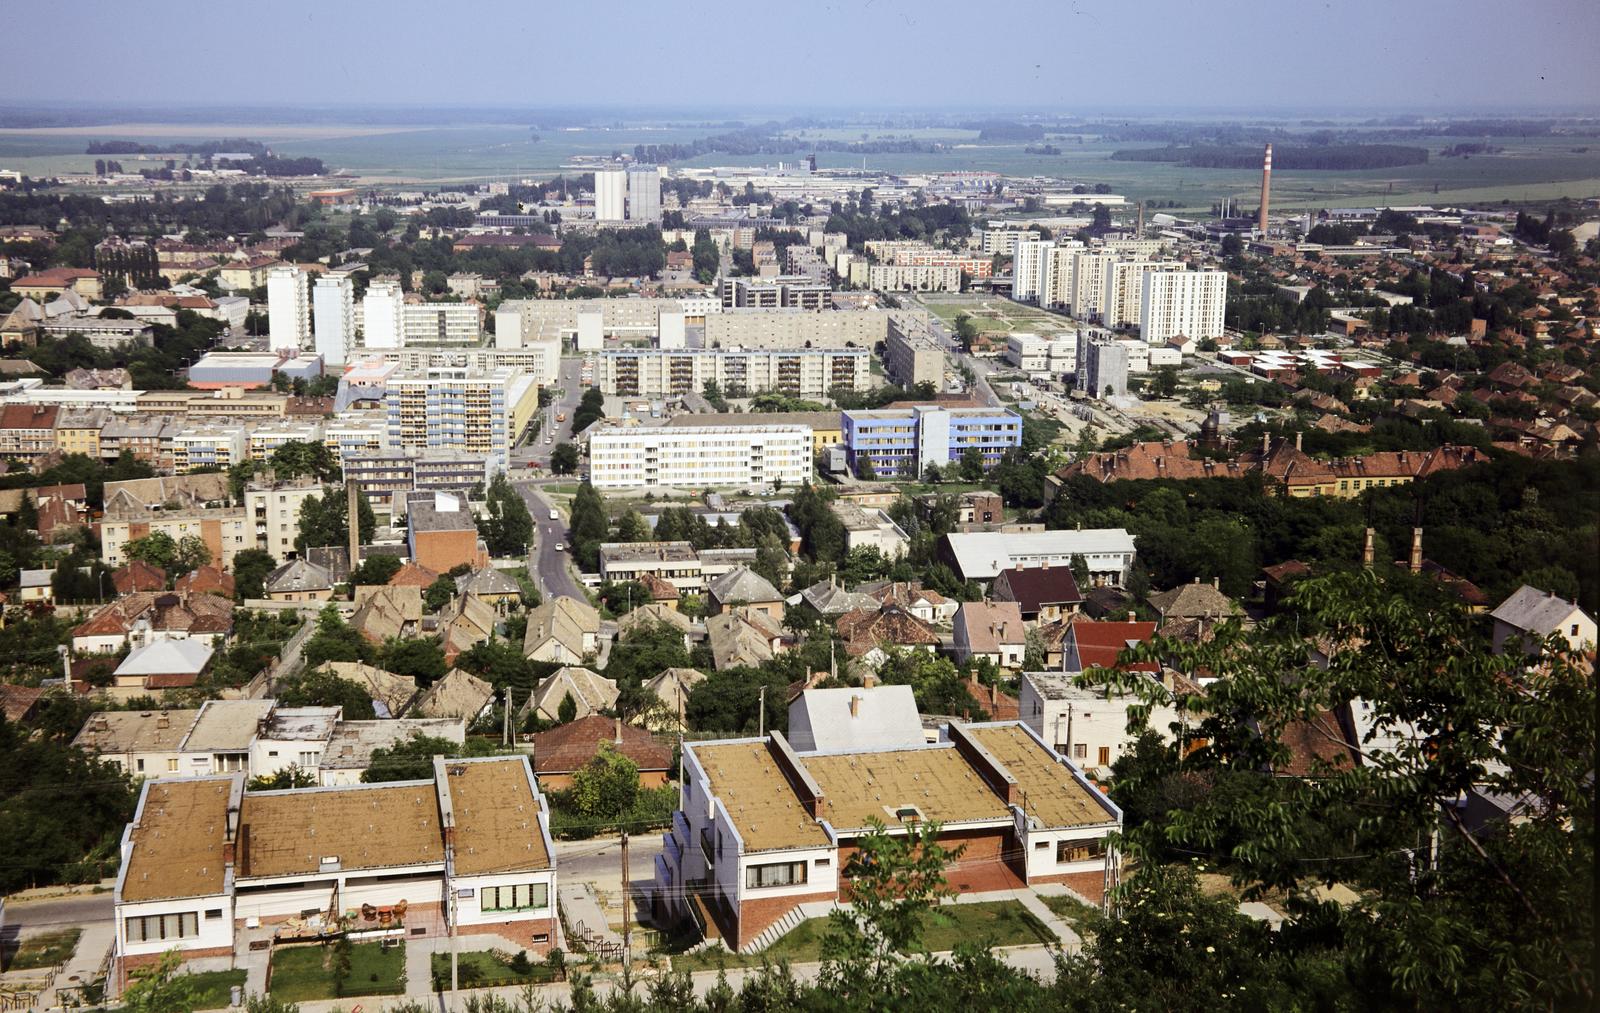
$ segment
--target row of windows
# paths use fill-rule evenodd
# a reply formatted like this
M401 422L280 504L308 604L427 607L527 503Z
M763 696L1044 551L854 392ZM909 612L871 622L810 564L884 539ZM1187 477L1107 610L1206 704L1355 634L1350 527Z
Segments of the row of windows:
M133 943L191 938L199 935L199 916L192 911L177 914L155 915L125 918L125 930L127 941ZM221 917L221 910L207 911L207 918Z
M481 888L479 895L481 912L523 911L541 909L548 907L548 885L542 883L494 887Z
M753 889L798 885L802 885L808 882L808 864L804 861L748 866L746 872L746 887ZM828 859L819 859L818 864L825 864Z

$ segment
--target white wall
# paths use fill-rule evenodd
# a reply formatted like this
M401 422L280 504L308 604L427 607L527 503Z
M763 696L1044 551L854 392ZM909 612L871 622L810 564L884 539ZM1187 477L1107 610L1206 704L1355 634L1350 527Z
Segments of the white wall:
M160 954L174 948L189 950L231 947L234 913L232 901L226 894L206 897L118 904L115 910L117 950L122 957ZM127 933L127 918L175 914L192 913L196 916L198 935L176 939L156 939L138 943L129 943ZM220 912L218 917L206 918L207 910Z
M738 887L737 897L740 902L757 901L778 897L837 892L839 887L838 851L833 846L800 850L767 852L740 856L737 867ZM756 866L804 861L807 868L807 882L795 885L754 888L747 886L746 869ZM826 861L826 865L818 866L817 861Z
M457 892L456 917L458 925L483 924L517 920L534 920L554 917L556 900L556 870L547 870L484 876L456 876L451 884ZM486 887L517 886L539 884L547 888L546 904L543 908L515 911L483 911L481 907L482 891ZM461 896L464 890L472 890L472 897Z

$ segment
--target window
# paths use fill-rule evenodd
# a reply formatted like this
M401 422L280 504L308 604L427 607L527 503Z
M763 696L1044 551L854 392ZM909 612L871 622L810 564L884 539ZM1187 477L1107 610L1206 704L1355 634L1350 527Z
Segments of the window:
M175 914L155 915L126 918L125 925L127 940L131 943L191 938L199 934L198 917L193 911Z
M1058 841L1056 847L1056 861L1060 864L1093 860L1103 857L1105 850L1104 838L1092 838L1090 839L1074 839Z
M486 887L480 890L480 908L481 912L502 911L524 911L544 908L548 906L548 885L542 883L494 887Z
M179 767L179 762L177 758L169 758L167 762L167 768L168 772L177 772Z
M747 888L764 888L805 884L807 880L807 866L805 862L799 862L770 864L747 867Z
M222 909L207 909L205 912L205 917L209 920L222 918Z
M1082 743L1078 743L1073 745L1073 757L1080 760L1087 758L1087 745Z
M142 759L135 760L137 772L143 773L145 769L145 761Z

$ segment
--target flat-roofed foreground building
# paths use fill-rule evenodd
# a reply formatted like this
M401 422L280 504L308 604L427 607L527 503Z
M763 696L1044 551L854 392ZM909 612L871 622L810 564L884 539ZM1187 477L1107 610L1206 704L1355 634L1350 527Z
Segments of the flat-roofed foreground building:
M589 479L596 489L642 488L659 487L697 489L709 487L763 489L768 485L793 488L811 480L813 465L813 433L808 425L761 425L759 415L753 415L751 424L734 427L612 427L593 430L589 438Z
M967 725L951 722L938 743L896 743L838 751L796 751L777 731L764 738L688 743L683 746L683 804L674 817L649 890L654 918L663 923L688 920L735 951L763 949L782 931L775 927L801 904L849 901L850 883L844 872L875 821L900 835L918 821L938 822L941 846L966 848L960 859L945 871L950 886L961 893L1011 889L1047 882L1064 884L1090 900L1100 901L1117 865L1105 837L1121 828L1121 811L1026 726L1015 721ZM850 707L853 716L871 709Z
M335 920L349 910L357 912L355 930L389 930L404 940L408 924L433 923L456 935L499 935L511 949L547 952L556 936L556 870L545 801L525 757L436 760L431 780L245 793L243 774L146 782L121 844L122 863L116 887L115 982L125 987L129 970L152 964L171 949L185 959L234 955L244 923Z

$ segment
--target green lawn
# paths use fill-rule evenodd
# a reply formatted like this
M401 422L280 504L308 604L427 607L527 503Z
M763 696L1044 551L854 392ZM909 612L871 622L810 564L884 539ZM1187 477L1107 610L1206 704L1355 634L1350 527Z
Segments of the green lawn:
M1076 928L1088 915L1092 914L1094 909L1069 896L1048 896L1040 895L1040 900L1055 914L1070 926Z
M924 916L921 949L927 952L945 952L964 940L997 946L1007 946L1058 942L1054 934L1016 901L943 905ZM673 970L699 970L759 965L764 958L772 964L784 959L791 963L815 962L821 959L821 943L828 930L828 919L818 918L803 922L763 953L737 954L715 949L672 956Z
M530 971L521 974L490 951L470 951L458 954L457 980L462 988L543 983L556 980L557 973L546 964L533 958ZM450 954L434 953L431 958L431 972L435 990L440 991L448 987L450 979Z
M73 928L36 934L23 939L15 953L5 965L6 970L17 970L47 968L64 962L72 956L81 935L81 929Z
M341 989L337 987L331 969L331 946L306 946L274 951L269 992L286 1003L378 994L398 994L402 991L405 960L403 944L382 950L377 942L353 944L351 955L351 974Z
M247 973L244 969L235 970L204 972L187 976L194 995L192 1008L196 1010L210 1010L227 1008L231 1001L231 990L233 986L244 986Z

